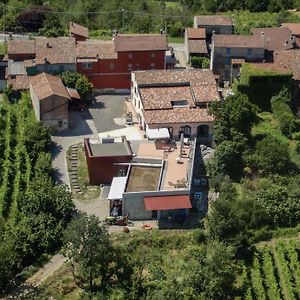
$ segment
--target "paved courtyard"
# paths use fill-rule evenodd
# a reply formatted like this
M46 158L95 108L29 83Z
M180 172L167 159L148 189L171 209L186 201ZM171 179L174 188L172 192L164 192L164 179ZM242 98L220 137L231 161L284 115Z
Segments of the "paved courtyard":
M90 106L89 111L93 119L96 129L98 133L124 128L126 127L125 122L126 111L125 108L125 95L100 95L96 97L96 103L94 103Z

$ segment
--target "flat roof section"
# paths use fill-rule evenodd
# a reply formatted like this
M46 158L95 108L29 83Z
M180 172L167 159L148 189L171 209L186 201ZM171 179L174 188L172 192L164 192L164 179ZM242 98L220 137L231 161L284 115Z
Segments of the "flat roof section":
M146 166L132 166L130 172L127 185L126 192L133 192L152 191L156 191L158 188L160 178L161 168L162 167Z
M132 155L132 153L129 147L124 143L106 143L96 144L90 143L90 148L93 156L102 157L122 156Z

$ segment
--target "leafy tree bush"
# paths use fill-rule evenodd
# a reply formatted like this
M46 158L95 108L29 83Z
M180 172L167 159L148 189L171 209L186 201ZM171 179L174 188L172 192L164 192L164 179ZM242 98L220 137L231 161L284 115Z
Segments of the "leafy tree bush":
M251 103L246 95L240 94L235 95L227 97L225 102L216 102L212 104L211 111L215 117L214 134L214 139L217 144L221 143L223 141L228 140L232 141L237 140L241 140L242 137L249 138L251 129L256 120L256 107Z
M71 264L74 278L78 285L83 288L92 291L105 291L109 289L114 282L115 284L122 275L121 274L128 271L129 267L125 265L125 257L121 258L116 250L113 246L106 227L97 217L93 216L82 215L78 218L73 220L69 225L64 235L64 251Z
M60 76L64 84L68 87L75 88L78 92L83 100L85 100L89 99L92 93L93 89L93 85L89 81L87 77L76 72L72 72L66 71L67 72L63 72Z
M65 32L60 20L57 14L51 14L49 13L45 20L43 24L43 27L39 29L39 34L43 36L50 37L55 37L64 36L65 34Z
M300 123L293 113L290 107L291 103L291 96L288 91L287 89L284 89L280 91L278 95L272 97L271 100L271 105L273 114L278 121L282 133L288 137L292 137L293 133L298 132L300 128Z
M289 169L290 158L290 154L288 146L277 139L271 136L267 136L260 141L258 141L255 147L254 153L247 157L247 161L253 171L256 172L260 170L265 174L277 174L275 173L283 174L288 173Z
M194 68L200 68L205 69L209 68L210 64L209 58L205 57L192 56L190 60L191 66Z

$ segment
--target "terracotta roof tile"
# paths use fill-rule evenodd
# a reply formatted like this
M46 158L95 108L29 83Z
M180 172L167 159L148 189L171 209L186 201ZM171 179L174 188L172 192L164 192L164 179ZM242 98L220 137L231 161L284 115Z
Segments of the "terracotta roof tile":
M36 64L44 64L46 59L50 64L76 64L76 48L75 39L73 38L63 37L53 38L38 37L36 40Z
M188 41L189 49L189 53L193 53L206 54L208 53L207 48L206 41L204 40L190 40Z
M179 123L194 122L209 122L213 121L213 117L208 114L207 108L201 108L197 107L197 103L206 103L219 100L220 98L214 76L211 70L158 70L154 71L139 71L133 72L139 87L140 94L143 105L143 111L147 124ZM176 101L180 101L177 105ZM181 108L177 106L182 105Z
M72 99L76 99L80 100L81 98L78 92L75 88L66 87L67 91L69 95Z
M182 100L187 100L187 104L190 108L195 106L190 89L188 85L185 86L161 87L150 87L140 88L140 94L143 102L143 106L145 110L152 109L172 109L171 101Z
M115 47L113 41L81 41L77 42L77 58L81 59L81 62L83 58L89 59L93 58L106 59L116 59L117 57L117 52L115 52Z
M281 50L285 50L294 48L294 41L292 38L292 34L290 30L286 27L275 27L273 28L253 28L250 30L253 35L259 37L263 40L265 45L265 49L272 51Z
M65 87L62 82L62 81L59 77L51 75L44 73L42 73L35 76L31 76L29 79L31 85L37 97L40 101L52 95L58 95L68 99L70 99L70 97Z
M20 39L17 39L13 40L9 40L7 44L7 50L8 54L35 54L35 40Z
M282 27L286 27L290 29L289 30L293 33L292 34L296 36L300 36L300 23L282 23L281 25Z
M20 75L16 75L15 78L8 78L7 81L8 85L12 85L13 90L25 90L29 89L29 76L27 74L24 74Z
M177 123L192 123L209 122L213 122L214 119L213 116L208 114L208 110L205 108L173 108L175 109L161 110L147 110L143 111L144 116L147 124L156 124Z
M186 34L188 39L206 39L206 32L205 28L186 28L185 31L186 29Z
M166 35L162 34L121 34L123 35L118 35L113 38L113 40L115 44L115 49L117 52L128 51L148 51L163 50L167 50L167 44Z
M264 43L263 38L262 40L260 36L254 35L256 36L242 35L234 35L220 34L217 34L213 35L213 42L215 47L219 47L238 48L264 48Z
M202 15L200 16L196 16L194 17L197 24L198 25L227 25L229 26L234 24L230 18L218 15Z
M89 37L89 33L88 28L73 22L70 22L69 27L69 31L72 35L73 34L87 38Z

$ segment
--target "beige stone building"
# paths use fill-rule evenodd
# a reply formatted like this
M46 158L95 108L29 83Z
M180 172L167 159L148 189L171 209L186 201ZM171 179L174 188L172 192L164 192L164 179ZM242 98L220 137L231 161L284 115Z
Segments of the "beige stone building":
M240 59L246 62L261 62L264 60L265 52L265 46L264 41L261 37L257 35L253 36L239 35L235 35L215 34L212 38L210 68L214 74L219 75L221 81L232 81L232 74L238 75L238 71L234 70L241 65Z
M45 125L51 128L58 130L67 129L68 127L68 104L71 99L67 91L60 78L55 76L50 75L45 73L40 74L35 76L30 77L29 81L30 93L35 114L37 120L40 121Z
M199 16L195 16L194 19L194 28L205 28L206 32L206 35L207 39L210 39L213 33L218 34L232 34L234 30L234 27L233 22L230 18L218 15L201 15Z
M152 129L168 129L170 137L179 138L183 132L184 137L197 137L206 139L210 139L212 136L213 116L209 114L208 107L209 103L220 100L220 96L217 87L215 78L211 70L197 69L199 70L173 70L139 71L132 72L132 83L131 96L134 108L137 115L140 127L144 130L149 137L148 131Z

